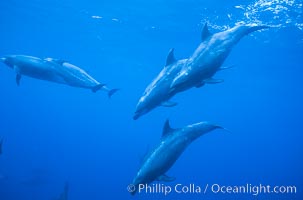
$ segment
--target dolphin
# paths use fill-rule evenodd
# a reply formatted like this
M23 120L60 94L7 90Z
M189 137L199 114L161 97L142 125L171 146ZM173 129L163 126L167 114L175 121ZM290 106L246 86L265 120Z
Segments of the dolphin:
M239 25L235 27L225 31L214 34L211 34L208 29L207 24L205 24L202 33L202 41L198 47L194 52L188 59L187 62L180 71L179 73L174 79L171 85L171 93L175 94L186 90L190 88L195 87L199 88L206 84L214 84L223 82L223 79L216 79L212 78L216 72L220 70L227 69L226 67L221 68L221 66L231 51L235 44L237 44L241 38L248 34L261 29L269 28L269 26L252 24L246 25Z
M2 148L4 139L2 138L1 137L0 144L0 156L3 152L3 149Z
M101 84L91 76L85 71L83 69L63 60L51 58L45 58L44 60L54 63L59 65L58 70L59 74L63 77L66 82L66 84L72 86L76 87L80 87L92 89L93 93L99 90L100 89L108 93L108 97L110 98L113 94L117 92L120 89L109 89L105 84Z
M194 140L207 133L218 128L225 129L217 125L207 122L200 122L195 124L189 125L179 129L172 129L167 119L164 126L161 140L158 146L149 153L146 157L132 182L134 190L130 193L134 195L138 191L140 184L149 184L156 180L163 181L172 181L175 179L164 174L173 166L173 165L183 152Z
M135 113L133 117L134 120L138 119L141 116L147 113L156 107L160 105L167 107L172 107L178 104L168 101L171 97L170 92L170 86L175 77L179 72L182 68L186 62L186 59L180 60L176 60L174 54L174 49L171 49L167 57L165 66L155 79L151 82L145 90L142 96L137 104Z
M69 85L75 87L87 88L95 92L101 89L107 91L109 96L110 96L117 91L117 89L111 90L104 88L105 84L101 84L80 68L63 61L56 59L49 58L43 59L36 57L24 55L10 55L0 58L0 60L3 62L14 70L16 74L16 82L19 86L22 75L25 75L33 78Z

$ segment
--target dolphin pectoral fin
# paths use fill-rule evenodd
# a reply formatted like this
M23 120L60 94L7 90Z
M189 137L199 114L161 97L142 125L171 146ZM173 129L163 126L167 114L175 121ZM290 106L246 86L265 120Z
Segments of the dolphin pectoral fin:
M16 82L18 86L20 85L21 75L20 74L16 74Z
M202 82L209 84L215 84L224 82L224 80L222 79L216 79L210 78L205 80Z
M116 93L116 92L120 90L121 89L112 89L108 91L108 96L110 99L112 95Z
M161 106L168 107L173 107L177 105L177 103L176 102L164 101L166 102L162 102L161 105Z
M156 179L159 181L167 182L171 182L175 180L177 178L173 177L170 177L164 174L160 176Z
M205 82L202 82L198 84L194 87L199 88L205 85Z
M92 92L94 92L95 93L103 87L106 85L104 84L99 84L97 85L92 88Z
M21 75L20 70L18 66L14 65L13 68L16 74L16 82L18 86L20 85Z
M235 65L229 65L231 66L220 67L219 70L222 71L220 70L225 70L230 69L235 67Z

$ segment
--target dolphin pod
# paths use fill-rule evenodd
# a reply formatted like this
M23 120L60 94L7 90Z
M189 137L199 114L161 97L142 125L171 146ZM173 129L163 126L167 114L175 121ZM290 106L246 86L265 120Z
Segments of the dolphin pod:
M238 43L240 39L246 35L255 31L263 29L268 28L268 26L244 25L237 26L226 31L220 32L215 34L211 34L208 29L207 24L205 24L202 33L202 42L192 55L187 61L186 65L181 70L177 76L176 76L171 85L171 92L176 93L186 90L193 87L201 87L205 84L214 84L224 82L220 79L216 79L212 78L217 71L225 69L226 68L220 68L224 61L227 57L231 51L234 45Z
M91 89L93 92L97 92L99 90L103 90L107 92L110 98L118 89L110 89L103 84L100 83L82 69L63 60L48 58L43 59L31 56L21 55L10 55L0 58L0 60L3 62L14 70L16 74L16 82L19 86L22 75L25 75L34 78L44 80L76 87Z
M201 43L191 56L187 59L180 60L176 60L172 50L167 58L167 62L164 68L154 80L146 89L141 98L139 99L133 119L137 119L141 116L147 113L158 106L163 105L161 106L171 107L178 104L168 100L178 93L194 87L199 88L206 84L214 84L223 82L223 80L212 78L216 72L228 68L226 67L221 67L224 61L229 54L235 44L237 44L239 40L249 33L270 27L266 26L260 26L252 24L250 25L240 25L222 32L211 34L208 29L207 24L205 24L202 32Z
M223 80L213 78L217 71L228 69L228 67L221 67L234 46L246 35L262 29L269 28L268 26L260 26L252 24L248 25L239 25L225 31L219 32L215 34L211 34L208 29L207 24L205 24L201 36L202 41L190 57L186 59L177 60L174 55L174 49L170 50L166 60L165 66L155 79L148 85L137 104L133 119L136 120L149 112L159 106L170 107L176 106L178 104L169 100L177 94L194 87L199 88L207 84L214 84L223 82ZM159 144L148 154L147 154L135 176L132 183L134 190L130 191L133 195L138 192L140 185L150 184L154 181L172 181L175 179L166 175L166 172L170 169L185 150L192 142L201 136L216 129L225 129L220 126L207 122L201 122L176 129L171 128L168 119L164 125L161 139ZM110 98L119 89L110 89L95 79L82 69L70 63L60 59L48 58L43 59L35 57L23 55L10 55L0 58L0 60L14 70L16 74L16 82L19 86L22 75L75 87L91 89L94 93L100 90L107 92ZM66 183L64 190L57 200L68 200L68 183ZM3 138L0 142L0 155L2 152Z
M134 195L137 192L140 185L150 184L152 182L156 180L161 181L173 181L175 178L170 177L165 174L173 165L187 147L195 140L201 136L209 132L218 128L225 129L217 125L213 124L209 122L201 122L183 127L184 128L175 129L171 128L168 119L164 126L161 140L158 146L151 151L146 157L136 175L133 181L134 190L130 193Z

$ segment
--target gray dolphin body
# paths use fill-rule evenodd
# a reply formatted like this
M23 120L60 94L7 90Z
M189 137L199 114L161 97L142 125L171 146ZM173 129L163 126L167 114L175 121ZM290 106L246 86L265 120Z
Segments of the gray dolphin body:
M171 107L176 105L176 103L167 101L173 96L169 93L171 84L175 77L180 71L186 62L186 59L182 60L176 60L174 56L174 49L171 49L167 57L166 64L162 71L158 75L152 82L145 90L136 107L136 110L133 119L135 120L160 105L167 107Z
M207 133L217 128L221 128L220 126L207 122L202 122L186 126L182 128L178 129L172 129L167 120L163 129L163 134L159 145L148 155L146 157L143 163L133 181L134 188L136 189L131 193L134 194L138 191L140 184L148 184L156 180L165 181L173 181L174 179L167 176L165 174L173 165L182 153L194 140Z
M57 71L58 69L59 74L63 77L66 82L65 84L75 87L80 87L85 88L92 89L93 93L99 90L102 90L108 93L109 98L110 97L120 89L110 89L104 84L99 83L99 82L82 69L74 65L63 60L55 59L51 58L47 58L43 60L45 60L53 63L59 65Z
M192 87L202 87L206 82L211 84L223 82L223 80L216 80L211 77L219 70L227 69L227 67L220 67L236 43L243 37L251 32L267 28L268 26L245 25L237 26L228 30L214 34L210 34L206 25L205 25L202 32L202 42L192 55L192 56L187 59L179 60L174 59L173 50L171 50L167 58L166 66L146 89L144 93L138 102L134 116L135 120L160 105L168 107L174 106L178 103L171 102L168 100L176 94Z
M202 32L202 42L192 55L187 61L183 68L175 78L171 85L171 92L175 94L183 91L193 87L200 87L207 83L211 84L220 83L224 80L216 80L211 77L218 71L225 68L220 68L224 61L231 51L235 44L237 44L239 40L249 33L266 28L270 28L268 26L246 25L240 25L225 31L214 34L210 34L210 33L206 24L205 25Z
M64 61L56 59L50 58L43 59L31 56L21 55L9 55L1 58L1 60L15 71L16 75L16 81L19 86L22 74L33 78L64 84L75 87L87 88L95 92L101 89L107 91L109 96L110 96L117 91L116 89L112 90L108 89L105 85L100 83L82 69L76 66Z

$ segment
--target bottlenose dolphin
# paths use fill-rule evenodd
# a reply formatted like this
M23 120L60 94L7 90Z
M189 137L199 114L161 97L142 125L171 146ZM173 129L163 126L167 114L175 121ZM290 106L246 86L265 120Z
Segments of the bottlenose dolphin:
M145 90L136 107L136 110L133 119L136 120L141 116L147 113L156 107L160 105L167 107L171 107L176 105L176 103L168 101L171 97L170 90L170 86L173 80L178 73L186 62L186 59L180 60L176 60L174 56L174 49L171 49L168 54L164 68Z
M219 83L224 81L220 79L217 80L212 78L212 77L217 71L227 69L232 67L221 67L222 64L234 45L244 36L254 31L260 30L265 28L269 28L268 26L246 25L240 25L226 31L221 32L211 35L206 23L202 32L202 42L192 55L192 56L187 59L180 60L176 60L174 56L174 50L172 49L167 57L167 61L165 67L146 89L138 103L136 109L133 119L137 119L141 116L147 113L159 105L170 107L177 105L177 103L168 100L178 93L193 87L201 87L206 83Z
M59 73L64 79L68 85L76 87L80 87L92 89L93 93L99 90L100 89L108 93L108 96L111 97L114 93L118 91L120 89L109 89L105 84L101 84L86 72L82 69L74 65L63 60L51 58L47 58L43 60L45 60L59 65L58 69Z
M142 165L138 171L134 179L132 184L135 189L130 193L135 194L138 190L139 184L149 184L155 180L164 181L172 181L175 179L164 175L172 166L186 148L196 139L205 134L215 129L220 128L225 129L209 122L200 122L195 124L189 125L179 129L172 129L169 124L168 119L165 123L160 144L147 155Z
M213 84L220 83L224 81L220 79L215 79L211 77L218 71L227 68L220 68L224 61L231 51L235 44L237 44L240 39L246 35L255 31L270 27L262 25L260 26L254 24L246 25L240 25L225 31L214 34L211 34L208 29L207 24L205 24L202 33L202 41L198 47L187 61L180 72L174 79L171 85L171 93L175 94L193 87L202 87L205 83Z
M118 90L109 90L108 88L104 88L105 84L101 84L93 78L83 70L67 62L56 59L49 58L43 59L37 57L22 55L9 55L1 58L0 59L3 62L14 70L16 74L16 81L17 85L20 85L20 80L22 75L25 75L34 78L54 82L69 85L75 87L87 88L95 92L101 89L107 91L109 96Z

